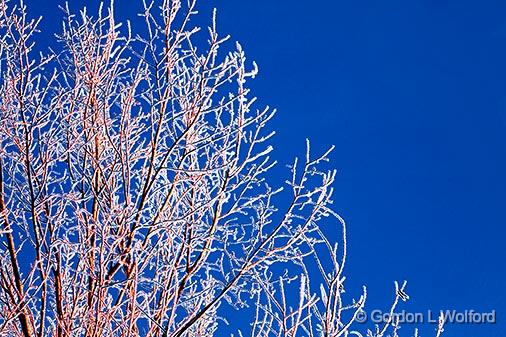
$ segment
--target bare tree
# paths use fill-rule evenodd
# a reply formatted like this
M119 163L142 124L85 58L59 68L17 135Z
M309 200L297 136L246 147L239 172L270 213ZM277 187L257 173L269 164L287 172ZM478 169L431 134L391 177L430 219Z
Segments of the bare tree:
M235 308L251 315L251 325L237 333L241 336L347 336L365 304L366 291L348 305L342 299L346 253L345 222L331 208L335 172L320 169L330 151L314 157L308 143L305 158L290 165L286 205L276 207L273 202L282 189L271 187L266 180L269 169L276 163L269 156L272 148L268 143L274 133L265 129L274 113L272 109L257 109L245 81L258 73L255 63L248 65L242 47L229 48L228 37L217 34L214 16L206 34L190 22L196 12L196 0L183 3L179 0L144 3L142 35L115 21L112 4L92 18L84 9L76 17L66 6L57 52L37 55L33 40L40 20L29 20L23 3L16 5L0 0L0 213L0 336L42 337L47 336L147 336L214 336ZM342 230L343 244L339 247L328 239L321 225L323 219L332 231ZM370 334L378 337L395 328L395 322L388 322ZM405 298L404 285L397 286L394 304Z

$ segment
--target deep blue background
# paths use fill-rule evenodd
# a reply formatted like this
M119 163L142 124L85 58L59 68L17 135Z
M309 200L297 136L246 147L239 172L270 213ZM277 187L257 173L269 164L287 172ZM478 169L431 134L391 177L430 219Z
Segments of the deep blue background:
M395 0L381 1L349 0L301 1L245 0L237 1L215 0L208 5L218 7L219 29L241 42L250 58L259 64L261 73L252 85L261 103L277 107L279 112L271 127L277 130L276 155L281 163L288 163L294 156L303 153L304 138L311 138L314 148L322 150L334 143L333 165L338 168L336 208L348 222L350 244L347 269L349 293L356 292L363 283L368 285L370 299L367 309L385 308L392 297L393 280L407 279L411 301L402 307L411 311L449 309L486 311L497 310L498 323L494 325L448 325L444 336L503 336L506 330L505 261L504 242L506 219L506 1L417 1ZM33 14L46 16L42 26L54 31L60 15L55 3L26 0ZM133 17L131 1L115 0L119 17ZM402 336L411 336L414 326L406 326L400 331ZM433 326L422 327L422 336L433 336Z

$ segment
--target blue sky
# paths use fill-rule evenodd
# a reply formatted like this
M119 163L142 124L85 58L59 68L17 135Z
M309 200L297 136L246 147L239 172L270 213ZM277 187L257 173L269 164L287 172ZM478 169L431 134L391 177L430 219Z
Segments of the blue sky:
M289 157L300 152L305 137L309 137L318 149L335 143L333 163L339 170L336 208L347 220L350 234L348 274L351 285L368 284L370 297L369 309L383 308L389 300L393 279L408 279L411 302L403 308L414 311L449 309L498 310L498 324L486 326L447 326L446 336L503 336L506 327L502 319L506 310L504 241L506 176L506 3L487 1L302 1L257 1L221 1L217 4L223 29L242 42L249 56L259 62L261 73L255 84L255 91L262 101L276 106L280 110L274 125L278 131L277 146L279 158ZM406 326L401 333L410 337L411 326ZM423 330L425 336L432 336L432 326Z
M506 2L500 1L329 0L314 2L295 0L214 0L207 3L218 8L219 29L241 42L250 58L259 64L260 74L251 85L260 102L278 108L278 113L271 127L278 132L275 139L276 155L280 163L289 163L293 156L303 154L305 137L310 138L314 148L322 150L334 143L333 165L339 170L335 209L347 220L349 235L348 285L350 294L365 283L369 289L369 310L385 308L392 296L393 281L407 279L411 299L403 308L412 311L448 309L486 311L497 310L498 323L494 325L448 325L444 336L503 336L506 328L503 317L506 312L504 239L506 231ZM55 31L59 16L55 3L26 0L34 15L46 15L43 25ZM118 16L134 16L126 0L115 0ZM433 336L433 326L422 327L422 336ZM403 336L411 336L412 325L401 330Z

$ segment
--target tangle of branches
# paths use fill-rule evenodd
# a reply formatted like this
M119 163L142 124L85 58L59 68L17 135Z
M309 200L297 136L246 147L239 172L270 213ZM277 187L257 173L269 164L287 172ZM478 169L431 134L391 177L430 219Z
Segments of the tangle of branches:
M346 258L346 223L331 209L335 171L321 169L330 151L314 156L308 144L305 157L290 165L285 189L270 186L267 177L275 161L270 157L272 133L266 128L275 111L268 108L258 109L245 82L257 74L256 64L247 62L242 48L217 32L214 16L207 30L191 23L196 14L196 1L167 0L144 3L139 30L115 21L113 4L92 15L83 10L74 15L68 7L63 7L63 27L55 39L56 51L39 52L36 41L40 20L31 20L23 3L0 0L0 336L39 337L98 336L145 337L223 336L222 329L238 311L251 322L232 333L241 336L345 336L352 332L354 320L364 307L366 290L355 300L343 301L343 269ZM395 322L387 322L368 334L378 337L397 331ZM323 224L342 234L342 244L338 246L326 236ZM404 296L405 283L397 286L392 311ZM274 205L278 193L284 193L285 204Z

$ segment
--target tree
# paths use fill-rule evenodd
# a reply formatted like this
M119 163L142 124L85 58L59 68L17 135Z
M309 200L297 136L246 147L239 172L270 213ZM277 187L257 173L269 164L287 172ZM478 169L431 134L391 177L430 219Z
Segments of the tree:
M84 10L76 17L67 7L57 50L38 55L34 41L40 20L29 20L23 2L16 6L0 0L0 153L1 262L0 267L0 336L87 336L218 336L221 321L235 308L251 314L252 322L239 336L347 336L365 303L366 291L348 306L342 300L346 251L345 221L331 209L335 170L324 171L321 167L330 151L314 157L308 144L304 161L293 161L285 195L291 202L279 209L273 203L281 189L270 187L266 174L275 163L270 157L272 132L265 130L274 110L256 108L245 81L257 74L256 64L248 65L242 47L228 48L228 37L217 34L215 15L206 35L189 21L196 13L196 1L165 0L160 3L144 3L143 28L135 31L115 21L113 3L94 18ZM328 239L321 225L323 220L342 231L343 245L339 247ZM388 321L371 334L382 337L389 328L397 329L394 321ZM404 297L405 283L397 286L394 306Z

